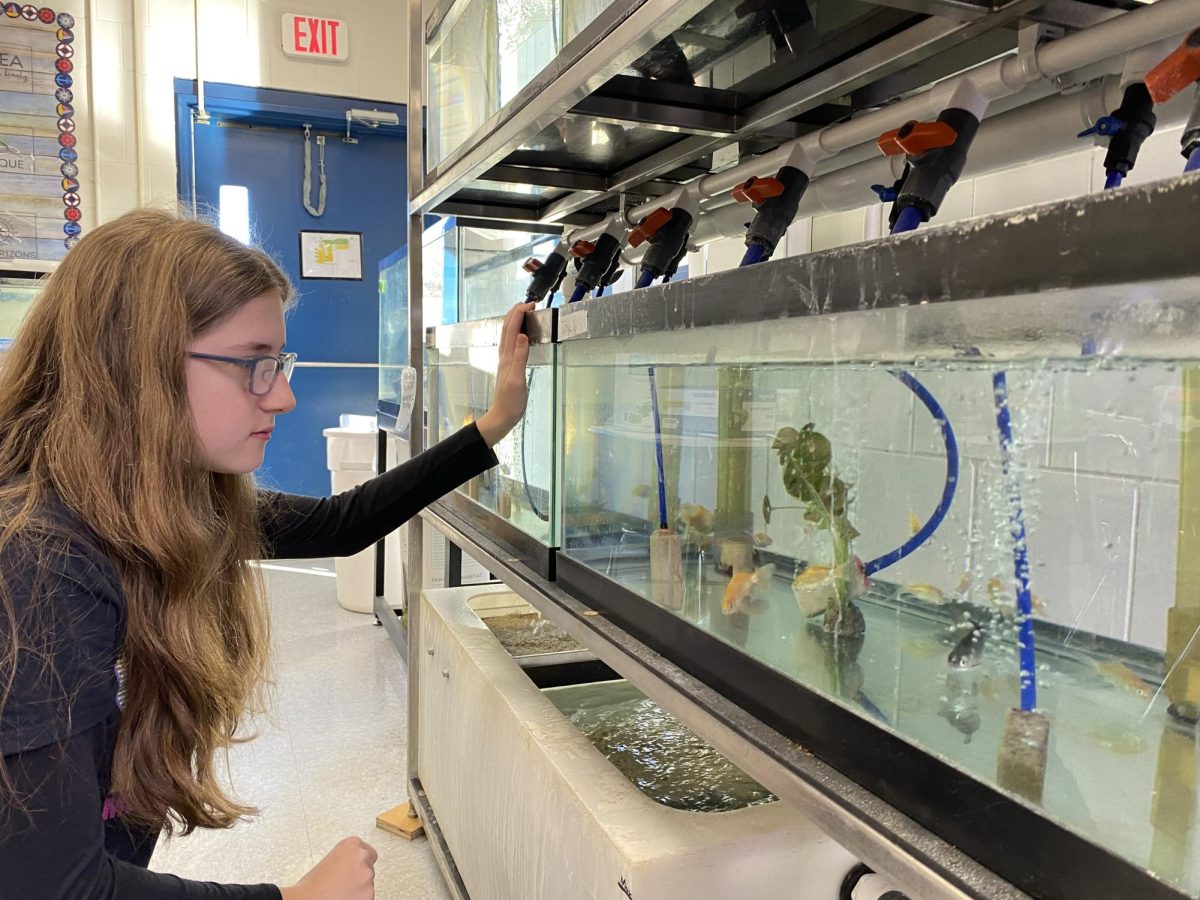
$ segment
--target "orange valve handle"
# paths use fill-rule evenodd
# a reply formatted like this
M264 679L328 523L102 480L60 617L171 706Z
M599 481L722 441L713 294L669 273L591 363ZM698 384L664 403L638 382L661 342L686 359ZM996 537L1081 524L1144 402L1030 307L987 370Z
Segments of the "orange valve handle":
M930 150L951 146L958 139L958 132L944 121L920 122L914 120L907 123L899 128L881 135L876 144L885 156L918 156Z
M786 188L777 178L758 178L753 176L733 189L732 195L736 202L741 203L749 202L756 205L766 200L782 195Z
M524 263L522 267L527 273L534 274L542 267L543 262L533 257L529 257Z
M666 208L660 207L649 214L630 232L628 242L630 247L636 247L652 237L672 219L672 212Z
M582 259L591 255L595 249L595 244L589 241L583 240L578 240L572 246L570 252L572 256Z
M1166 57L1147 74L1144 80L1152 99L1156 104L1164 102L1191 84L1200 80L1200 27L1190 33L1179 47Z

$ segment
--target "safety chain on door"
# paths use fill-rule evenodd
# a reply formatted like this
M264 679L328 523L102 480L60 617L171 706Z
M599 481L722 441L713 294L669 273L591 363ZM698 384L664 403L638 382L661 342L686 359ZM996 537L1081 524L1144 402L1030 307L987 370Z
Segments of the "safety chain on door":
M304 206L308 213L315 217L323 215L326 201L325 144L325 136L318 134L316 138L319 154L319 178L320 182L318 204L315 209L310 202L311 190L311 165L310 124L305 123L304 128L305 143L303 197Z

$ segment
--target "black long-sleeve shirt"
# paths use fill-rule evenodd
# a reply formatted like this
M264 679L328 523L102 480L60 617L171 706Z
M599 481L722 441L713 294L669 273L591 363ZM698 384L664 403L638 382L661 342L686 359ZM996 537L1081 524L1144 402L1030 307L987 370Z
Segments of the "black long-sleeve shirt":
M59 546L32 546L20 539L11 541L0 559L23 648L44 647L55 657L49 670L37 653L18 653L15 671L0 669L0 680L13 676L12 685L0 714L0 752L24 809L0 808L0 900L280 900L276 885L224 885L186 880L146 869L158 834L130 828L106 813L112 756L119 720L115 666L125 630L126 602L114 564L84 524L63 507L49 511L60 532L72 536ZM339 496L321 499L261 491L260 512L268 559L351 555L382 538L442 495L495 464L496 458L472 424L399 467ZM4 606L0 604L0 626L6 626Z

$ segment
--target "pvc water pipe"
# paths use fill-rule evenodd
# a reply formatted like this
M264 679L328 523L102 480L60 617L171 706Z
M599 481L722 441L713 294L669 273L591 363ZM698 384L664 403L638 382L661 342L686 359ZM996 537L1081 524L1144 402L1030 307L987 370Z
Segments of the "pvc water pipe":
M1081 92L1044 99L984 121L973 143L962 177L971 178L1079 149L1081 145L1076 136L1079 131L1088 128L1120 102L1122 89L1118 79L1111 78ZM860 208L874 202L868 186L876 183L891 184L901 175L904 159L878 157L814 177L800 205L800 217ZM1189 98L1178 96L1156 108L1160 130L1182 125L1188 116Z
M820 161L852 147L875 140L882 131L914 119L927 119L950 107L967 109L981 119L991 101L1016 94L1027 86L1187 32L1200 14L1200 0L1161 0L1153 5L1143 7L1024 53L1010 54L941 82L925 92L842 123L827 126L721 172L708 175L628 211L626 221L634 224L659 207L672 208L686 192L697 191L699 200L727 192L751 176L766 176L789 164L810 175ZM587 239L600 233L596 225L575 233L574 237Z
M1168 56L1175 49L1179 42L1172 39L1155 42L1131 51L1126 55L1121 75L1120 83L1122 90L1131 84L1144 81L1147 73Z

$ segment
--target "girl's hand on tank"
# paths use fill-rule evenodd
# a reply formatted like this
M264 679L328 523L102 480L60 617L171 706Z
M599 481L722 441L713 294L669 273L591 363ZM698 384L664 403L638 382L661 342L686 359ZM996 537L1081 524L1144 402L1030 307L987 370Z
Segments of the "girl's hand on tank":
M492 405L475 423L489 448L493 446L511 431L525 413L528 396L526 369L529 352L529 338L521 332L525 314L535 308L535 303L518 303L512 307L506 315L502 333L494 399Z
M350 837L341 841L294 886L280 889L283 900L374 900L374 866L378 853L368 844L356 837Z

